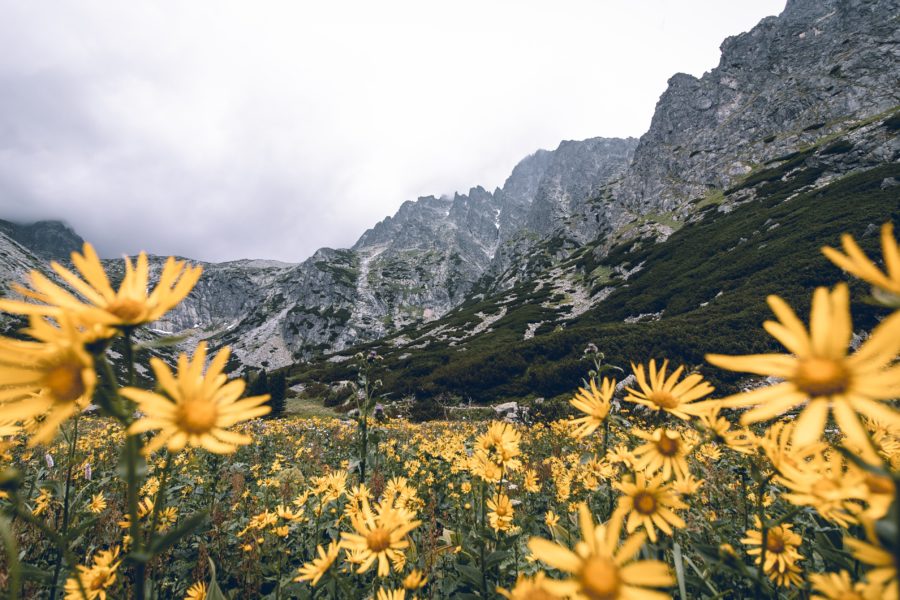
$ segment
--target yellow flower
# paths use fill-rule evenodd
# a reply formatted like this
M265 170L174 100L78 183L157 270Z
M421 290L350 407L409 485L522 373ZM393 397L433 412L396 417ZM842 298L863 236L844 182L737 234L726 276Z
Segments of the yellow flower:
M545 514L544 521L547 526L551 529L558 525L560 517L553 512L552 510L548 510Z
M202 271L201 267L188 267L184 261L176 261L172 256L167 260L155 289L148 295L149 265L145 252L138 255L136 267L129 258L125 258L125 276L117 291L113 290L95 250L89 243L84 243L83 254L72 252L72 261L81 276L75 274L54 261L50 265L62 279L71 286L84 301L51 281L37 271L30 272L31 289L14 285L15 290L38 303L9 300L0 300L0 309L19 314L48 316L58 318L65 312L75 314L80 323L89 324L97 323L112 326L129 327L155 321L181 301L193 289Z
M413 569L403 580L403 586L405 589L410 591L418 589L424 586L427 582L428 578L424 576L422 572L417 569Z
M658 471L662 471L663 478L668 481L674 473L679 478L686 478L690 473L686 458L691 448L677 431L660 428L651 433L644 432L638 429L633 430L633 434L647 442L633 450L634 459L633 464L634 470L645 470L649 477Z
M406 591L402 588L395 590L390 590L383 588L379 588L376 596L376 600L405 600Z
M864 472L847 464L837 452L829 452L815 455L809 460L798 465L787 462L780 466L780 475L774 480L790 491L782 495L786 500L798 506L812 506L825 519L842 527L846 528L858 521L854 515L862 510L861 502L868 494Z
M535 558L558 570L571 574L568 580L544 580L542 588L554 595L579 600L664 600L668 595L646 588L670 586L675 582L665 564L656 560L632 561L645 541L645 535L641 533L629 537L622 544L618 544L622 523L620 515L614 515L607 525L594 525L592 517L586 505L581 503L579 510L582 540L577 543L574 551L543 538L531 538L528 546Z
M39 495L35 500L35 507L32 511L33 516L39 516L48 510L50 503L52 500L52 496L49 490L45 489L41 489Z
M532 469L528 469L525 473L525 476L523 486L526 491L530 493L535 493L540 492L541 489L539 480L536 472Z
M65 600L106 600L107 596L107 590L116 582L116 571L122 560L117 560L120 550L118 546L110 550L101 551L96 554L91 567L79 565L77 577L81 580L87 594L87 599L83 597L76 578L68 578L65 584Z
M781 585L794 582L793 577L783 578L777 578L778 575L788 575L792 573L796 563L805 558L797 551L802 541L800 536L791 530L792 525L785 523L767 529L765 543L765 562L763 566L764 572ZM759 564L761 560L763 541L763 536L760 519L755 517L756 529L746 530L746 537L741 539L742 543L752 547L746 551L750 556L757 556L754 564Z
M98 493L93 495L88 507L89 511L96 514L101 512L106 509L107 505L103 492Z
M496 531L508 531L512 525L514 511L510 499L504 494L499 494L496 499L488 499L486 504L489 510L488 515L490 526Z
M692 475L689 474L686 478L680 479L676 479L672 486L672 489L683 496L690 496L696 494L705 481L702 479L697 479Z
M900 366L891 366L900 348L900 311L885 319L873 332L870 338L851 357L846 354L852 332L847 285L841 283L831 293L825 288L818 288L813 295L809 335L797 316L785 302L776 296L770 296L767 301L781 322L766 321L764 328L794 354L770 354L739 356L707 355L708 362L722 368L784 378L785 382L726 398L722 403L728 407L757 406L742 416L741 423L747 424L770 419L798 405L806 405L796 422L792 438L797 446L805 446L820 439L830 412L849 441L869 463L880 462L856 413L893 425L900 425L900 415L882 401L893 399L900 384Z
M884 587L884 598L898 599L898 582L894 559L891 553L876 545L850 538L844 538L845 545L850 548L855 559L872 567L866 574L868 580L874 584Z
M649 363L649 382L642 365L636 365L632 362L632 368L640 390L625 388L629 393L625 400L643 405L656 411L663 410L685 420L689 419L693 408L690 404L713 392L714 388L698 374L689 375L679 383L678 379L682 374L685 368L681 365L667 377L668 360L664 361L661 368L657 370L656 361L651 359Z
M475 451L505 471L510 470L516 470L522 465L518 457L521 453L519 446L521 435L511 424L502 422L492 422L488 430L476 440Z
M503 588L497 588L497 592L509 600L560 600L562 598L552 593L546 588L546 584L552 580L547 580L545 572L539 572L532 578L520 574L517 579L515 586L512 590L507 590Z
M893 235L893 223L885 223L881 229L882 252L887 272L881 272L865 254L849 234L843 234L841 238L845 254L830 247L823 247L822 250L826 257L843 270L873 285L873 295L880 301L887 305L896 307L900 306L900 248Z
M0 337L0 408L5 422L35 420L35 433L30 437L29 446L48 442L54 437L60 425L67 419L87 407L93 395L96 381L93 359L84 349L84 339L80 331L68 318L61 315L58 328L43 318L32 317L27 332L38 341L18 340Z
M201 582L195 583L188 589L184 600L206 600L207 594L207 587L205 583Z
M590 380L590 390L579 388L578 392L570 401L571 405L586 415L573 420L569 423L575 426L571 433L572 437L581 438L589 436L600 426L608 414L612 397L615 391L616 384L615 380L604 377L599 390L594 379Z
M731 422L719 415L721 408L721 401L708 401L696 404L692 413L697 416L701 426L716 442L723 443L733 450L743 454L750 454L754 452L758 444L756 436L747 428L733 430Z
M229 381L222 371L229 357L229 350L226 346L212 360L205 376L202 372L206 359L206 343L201 341L191 361L184 352L179 356L177 378L163 361L155 357L150 360L157 379L166 396L136 388L123 388L120 393L138 404L139 409L147 415L133 423L128 431L133 434L154 430L161 430L147 445L145 452L149 454L166 445L170 451L179 451L187 445L204 448L212 452L222 454L234 452L238 446L250 443L251 438L246 435L225 430L237 423L267 414L272 407L261 405L269 399L268 395L256 396L238 400L245 388L244 380L237 379Z
M297 582L310 581L310 585L315 586L323 575L330 568L337 558L341 546L336 542L331 542L327 550L323 549L322 544L317 546L318 557L313 559L312 562L308 562L299 568L299 576L293 580Z
M377 505L377 512L373 513L367 499L363 498L359 514L351 515L351 522L356 533L342 533L341 546L349 551L358 553L359 568L357 573L364 573L378 559L378 577L385 577L391 572L391 563L404 558L403 550L409 546L409 541L405 539L409 532L418 526L421 522L417 520L410 520L407 512L384 503Z
M678 498L671 486L664 485L662 474L648 481L644 473L637 473L635 483L625 481L615 483L614 487L622 492L616 511L620 515L628 514L626 528L629 535L641 526L646 530L651 541L657 542L655 527L659 528L668 535L673 535L672 527L685 528L685 521L672 511L689 507Z
M818 593L812 596L813 600L880 600L884 598L881 586L874 584L868 584L860 582L853 583L848 571L842 570L838 573L810 574L809 579L814 589Z

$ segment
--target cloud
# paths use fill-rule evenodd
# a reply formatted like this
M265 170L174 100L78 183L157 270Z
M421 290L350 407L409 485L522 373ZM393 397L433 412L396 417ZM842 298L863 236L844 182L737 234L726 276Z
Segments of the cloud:
M108 256L141 250L211 260L261 257L300 261L322 246L347 247L367 228L415 196L500 185L518 160L540 147L553 148L563 139L640 135L647 128L656 101L671 73L684 70L698 75L717 64L719 42L781 9L782 1L729 3L729 12L711 0L684 5L664 2L635 3L568 0L551 5L535 1L429 3L404 1L374 3L214 2L4 4L0 21L0 219L63 218Z

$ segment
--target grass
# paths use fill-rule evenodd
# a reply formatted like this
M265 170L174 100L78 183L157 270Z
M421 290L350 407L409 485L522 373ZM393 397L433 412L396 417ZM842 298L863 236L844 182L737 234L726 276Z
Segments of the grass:
M285 415L301 418L318 418L327 419L332 418L337 419L343 416L331 408L323 406L321 399L304 398L294 397L286 399L286 408Z

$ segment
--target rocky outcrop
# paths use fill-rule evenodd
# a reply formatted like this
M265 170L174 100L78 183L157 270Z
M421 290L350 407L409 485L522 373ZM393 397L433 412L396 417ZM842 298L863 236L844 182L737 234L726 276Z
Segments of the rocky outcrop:
M44 259L68 260L72 251L81 250L84 241L67 225L59 221L41 221L29 224L19 224L4 220L0 220L0 232L19 243L31 252Z
M750 31L724 40L719 66L698 79L687 74L675 74L659 101L648 132L642 136L631 166L616 195L617 202L630 213L618 218L625 220L648 212L675 211L691 201L723 189L768 161L799 149L900 104L900 4L895 0L790 0L780 16L766 18Z

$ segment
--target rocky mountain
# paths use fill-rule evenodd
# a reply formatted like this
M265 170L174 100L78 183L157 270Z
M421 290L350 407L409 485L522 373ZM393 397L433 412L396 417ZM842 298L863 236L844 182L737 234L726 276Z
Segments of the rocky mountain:
M624 259L666 242L684 228L770 198L786 186L799 196L898 161L897 110L900 103L900 3L896 0L790 0L781 15L764 19L752 30L723 41L719 66L699 78L677 73L658 103L649 129L639 140L598 138L562 142L555 151L540 150L520 161L501 188L489 191L479 186L451 196L430 196L403 203L397 212L365 232L350 250L321 249L299 265L256 260L204 265L205 274L188 299L154 327L161 333L187 333L191 339L205 338L214 346L230 344L242 365L274 368L327 355L339 362L360 345L377 340L399 358L439 344L465 349L476 338L489 339L492 331L507 331L513 340L531 340L589 318L603 319L606 312L637 322L666 318L667 306L641 305L647 310L623 315L610 308L627 288L653 270L651 263ZM9 246L0 268L18 274L38 257L59 257L81 241L71 231L49 223L7 229L0 222L0 251Z
M17 242L34 254L43 259L67 260L72 251L82 248L83 240L69 226L59 221L40 221L29 224L19 224L4 220L0 220L0 233Z

